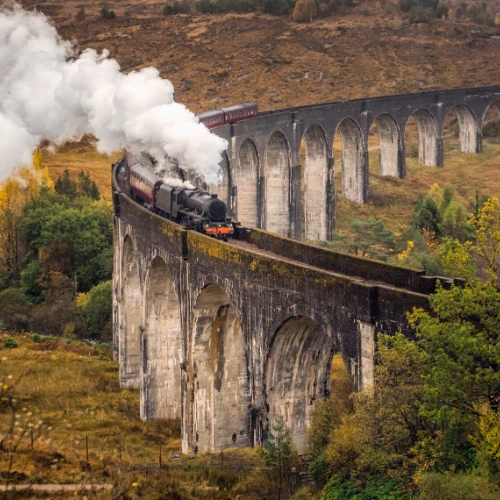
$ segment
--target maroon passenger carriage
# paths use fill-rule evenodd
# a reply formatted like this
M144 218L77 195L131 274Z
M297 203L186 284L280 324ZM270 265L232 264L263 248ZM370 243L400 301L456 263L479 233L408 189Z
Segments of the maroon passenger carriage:
M258 105L254 103L246 103L224 108L218 109L202 113L197 115L201 123L202 123L209 129L228 123L234 123L238 121L254 117L258 115Z

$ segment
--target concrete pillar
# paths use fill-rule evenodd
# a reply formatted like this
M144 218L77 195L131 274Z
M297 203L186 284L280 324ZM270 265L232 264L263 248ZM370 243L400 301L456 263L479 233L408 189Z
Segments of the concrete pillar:
M328 156L327 161L327 173L326 196L326 241L332 241L334 232L336 227L335 198L335 185L333 165L334 163L334 159Z
M406 176L406 154L404 142L404 137L403 137L399 140L398 147L398 174L399 178L404 179Z
M443 138L437 138L436 141L436 157L435 166L439 167L443 167L444 165L444 151Z
M303 218L302 195L302 166L300 165L293 166L291 170L290 195L290 206L289 210L290 214L290 236L295 239L300 240L302 239L302 222Z
M483 136L481 131L478 131L476 135L476 153L478 154L483 152Z
M360 370L358 386L360 390L369 390L373 387L374 381L374 361L375 339L375 325L370 323L359 321L358 324L358 328L360 336Z

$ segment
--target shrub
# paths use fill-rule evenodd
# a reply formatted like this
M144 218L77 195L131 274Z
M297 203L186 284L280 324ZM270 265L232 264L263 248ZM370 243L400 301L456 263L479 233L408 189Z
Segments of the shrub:
M112 280L100 283L89 291L85 300L80 308L82 324L87 335L95 339L107 340L111 338L112 295Z
M81 22L85 20L86 16L85 9L82 7L78 12L75 17L75 19L77 22Z
M104 19L111 20L116 18L116 15L114 11L107 8L108 7L103 7L100 12L102 18Z
M464 474L445 474L429 473L422 476L419 483L420 491L419 500L495 500L500 498L500 490L486 480L482 478Z
M312 22L313 18L317 17L317 8L315 0L298 0L295 6L292 17L295 22Z
M263 0L262 7L263 12L268 14L277 15L285 15L290 14L294 5L293 0Z
M4 339L4 344L5 348L13 349L14 348L18 348L18 342L12 337L8 337Z
M366 17L370 16L370 11L366 6L362 11L362 15Z
M500 120L493 120L486 123L483 127L483 137L496 137L500 136Z
M41 340L41 336L37 333L31 333L31 338L32 342L39 343Z
M187 0L183 0L179 2L175 0L172 5L166 4L161 12L165 16L180 14L186 14L190 12L190 6Z
M13 288L9 288L0 292L0 319L3 323L3 327L7 330L12 330L19 331L27 328L29 318L28 314L29 312L28 303L26 298L19 289Z

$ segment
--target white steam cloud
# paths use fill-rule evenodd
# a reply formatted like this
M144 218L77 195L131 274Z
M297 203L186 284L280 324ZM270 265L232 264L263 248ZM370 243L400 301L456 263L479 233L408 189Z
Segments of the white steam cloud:
M80 139L85 133L96 136L98 151L109 154L125 148L134 153L147 152L161 162L166 155L177 160L181 168L195 171L209 184L219 184L221 173L219 165L222 151L227 147L226 141L209 132L185 106L174 102L174 88L171 82L160 77L157 69L151 67L127 74L121 73L119 64L108 56L107 50L100 54L90 48L78 55L71 43L62 40L43 14L24 11L16 5L10 8L0 7L0 182L8 177L16 166L31 165L33 152L43 139L58 145Z

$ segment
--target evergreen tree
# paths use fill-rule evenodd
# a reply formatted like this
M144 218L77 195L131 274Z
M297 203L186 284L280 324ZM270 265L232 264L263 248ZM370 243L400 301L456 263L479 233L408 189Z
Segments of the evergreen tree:
M292 444L290 430L286 428L286 425L282 416L277 416L272 427L272 432L270 432L267 439L263 445L263 454L266 464L269 468L271 473L277 481L279 486L279 497L280 499L283 491L283 486L287 483L287 479L292 466L293 456Z
M55 191L59 194L65 196L71 200L75 199L77 195L77 187L76 182L71 179L69 170L66 169L63 173L63 177L59 176L58 177L55 184Z

